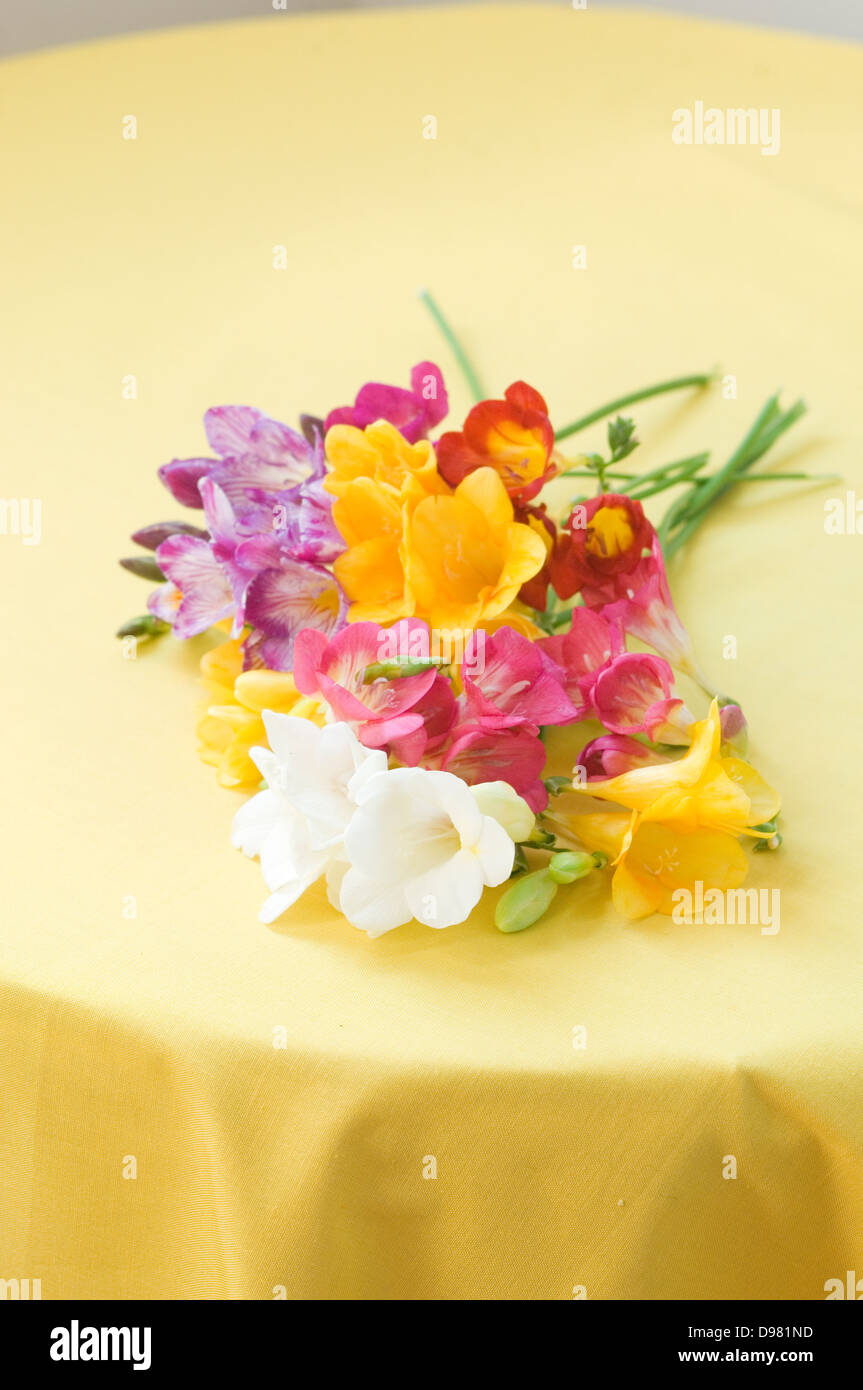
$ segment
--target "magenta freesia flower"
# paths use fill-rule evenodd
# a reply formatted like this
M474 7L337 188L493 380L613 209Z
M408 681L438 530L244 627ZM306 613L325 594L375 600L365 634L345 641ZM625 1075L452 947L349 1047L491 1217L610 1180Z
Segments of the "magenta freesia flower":
M687 742L686 733L694 718L679 698L672 698L673 672L666 660L649 654L625 652L614 657L597 675L592 696L594 711L606 728L617 734L644 733L654 741Z
M424 629L427 642L428 627L417 619L406 619L387 630L372 622L353 623L329 639L323 633L307 630L300 633L295 643L293 673L298 689L306 695L319 695L326 701L336 718L350 724L365 747L388 748L402 761L415 765L433 743L445 736L455 716L456 704L449 681L433 666L414 674L391 677L375 674L371 668L385 664L393 642L407 651L414 631Z
M629 736L618 734L605 734L589 742L582 750L578 758L577 767L581 768L586 781L604 780L644 766L670 761L667 756Z
M624 648L624 636L619 619L610 620L611 608L598 612L585 607L573 608L570 630L561 635L542 639L536 644L563 670L567 691L578 704L576 717L596 716L613 734L645 733L651 738L671 742L685 741L685 732L693 718L682 701L672 696L673 674L668 662L651 654L627 653Z
M488 731L528 724L533 726L566 724L580 716L564 688L564 673L547 652L511 628L503 627L489 637L483 632L473 634L466 645L463 672L464 702L464 722Z
M410 390L373 382L365 384L358 393L353 405L336 408L329 413L325 421L326 430L337 424L346 424L363 429L381 419L393 424L411 445L427 437L430 432L448 413L448 399L440 369L435 364L426 361L418 364L412 369Z
M609 620L619 622L626 632L644 641L679 670L691 675L702 684L702 678L697 666L691 640L677 613L671 597L661 545L654 534L649 555L642 558L633 572L624 577L626 588L602 608L603 614Z
M536 644L563 672L565 688L570 698L577 706L576 717L585 718L594 706L594 689L599 675L624 649L624 638L619 624L610 622L604 614L579 606L572 610L571 626L566 633L539 640Z
M512 728L488 730L477 726L462 725L455 729L445 748L432 764L457 775L470 784L499 781L505 781L521 795L535 813L544 809L548 801L548 794L542 779L546 756L546 750L535 728L523 724Z

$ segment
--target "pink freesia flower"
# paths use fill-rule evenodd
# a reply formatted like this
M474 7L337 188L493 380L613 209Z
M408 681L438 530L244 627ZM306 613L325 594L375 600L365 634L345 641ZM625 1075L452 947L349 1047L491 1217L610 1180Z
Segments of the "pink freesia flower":
M170 535L156 548L155 559L170 581L153 592L149 600L150 611L172 624L176 636L186 638L199 634L217 622L229 617L233 618L233 636L237 637L243 628L246 592L252 576L237 563L236 554L241 538L241 533L231 504L220 488L208 477L199 483L200 498L210 532L210 540L183 534Z
M433 666L413 675L367 678L368 669L385 661L395 639L400 649L408 649L413 630L426 625L407 618L390 630L368 621L348 625L331 638L318 631L304 630L297 636L293 658L293 675L298 688L306 695L319 695L327 702L336 719L350 724L365 747L388 747L401 761L416 764L430 743L444 738L455 716L455 700L449 682Z
M671 698L673 675L670 665L660 657L642 653L623 653L614 657L598 674L593 691L593 707L598 719L614 734L644 733L654 741L687 742L686 732L693 721L693 717L679 698Z
M416 365L411 372L411 389L407 389L376 383L367 383L360 389L352 406L344 406L331 411L324 422L326 431L336 424L346 424L363 429L381 419L392 423L411 445L427 437L431 429L447 415L448 399L440 369L435 364L426 361Z
M591 741L583 748L578 758L577 768L581 768L587 781L602 780L620 775L636 768L669 761L668 757L632 738L622 734L606 734Z
M464 704L463 722L488 730L512 728L522 724L535 726L564 724L579 718L579 713L564 689L564 673L546 651L509 627L502 627L490 636L474 633L466 644L463 669Z
M498 781L505 781L521 795L536 814L548 804L548 793L542 779L546 758L546 750L534 727L522 725L513 728L489 730L476 725L468 726L462 725L455 729L445 748L434 761L434 765L457 775L470 784Z
M594 706L594 689L599 675L624 649L623 633L618 623L609 621L605 613L599 613L580 606L573 609L570 629L564 634L541 639L536 644L564 673L564 682L567 693L577 707L574 717L585 718Z
M601 607L605 618L620 623L625 632L644 641L679 670L689 674L703 684L703 679L698 669L691 640L676 611L671 597L662 551L658 538L654 533L649 555L642 558L634 571L619 578L625 583L614 593L596 590L584 591L585 601L592 607Z

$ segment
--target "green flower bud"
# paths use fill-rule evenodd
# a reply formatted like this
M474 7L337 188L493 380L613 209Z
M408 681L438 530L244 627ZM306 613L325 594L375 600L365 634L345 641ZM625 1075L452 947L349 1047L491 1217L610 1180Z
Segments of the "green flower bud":
M547 869L542 869L518 878L500 898L495 913L495 923L498 929L505 933L515 933L523 930L541 918L550 906L557 892L558 885L551 877Z
M133 556L120 559L119 564L129 572L137 576L156 583L164 583L166 576L152 556Z
M422 673L432 668L438 669L445 663L432 659L428 659L396 656L390 659L370 664L362 670L362 684L370 684L379 679L393 680L399 678L408 677Z
M593 854L581 851L565 851L554 854L548 863L548 871L554 881L559 884L568 884L586 876L597 867Z
M146 614L127 620L117 631L115 636L122 638L130 636L143 637L154 637L170 631L170 625L152 614Z

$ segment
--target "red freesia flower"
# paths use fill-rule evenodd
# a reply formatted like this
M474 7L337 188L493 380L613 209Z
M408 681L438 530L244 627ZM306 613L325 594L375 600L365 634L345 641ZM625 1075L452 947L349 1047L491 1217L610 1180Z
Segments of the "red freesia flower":
M655 532L638 501L620 494L601 494L575 507L558 538L550 562L551 582L559 597L565 599L582 590L590 606L599 606L604 601L612 601L627 591L626 579L638 566L644 550L651 545ZM597 591L598 604L591 602L590 590Z
M544 397L525 383L520 381L508 386L503 400L483 400L469 412L461 431L450 431L442 435L437 444L438 471L453 488L468 474L481 467L492 467L498 472L510 497L521 502L529 501L557 471L557 464L550 462L554 444L554 434Z

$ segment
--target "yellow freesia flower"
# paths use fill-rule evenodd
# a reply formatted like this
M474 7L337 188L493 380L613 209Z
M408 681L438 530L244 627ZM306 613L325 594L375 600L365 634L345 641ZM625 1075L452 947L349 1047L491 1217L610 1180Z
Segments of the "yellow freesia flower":
M260 782L260 772L248 756L253 746L268 746L262 716L263 709L309 718L320 726L325 722L325 708L319 700L303 696L298 690L290 674L262 669L244 672L241 639L223 643L203 656L200 666L206 698L197 726L200 760L217 769L219 783L226 787L254 786Z
M721 731L718 705L714 699L707 718L693 726L691 746L680 760L637 768L610 779L573 786L573 791L562 796L544 819L564 836L575 836L586 848L604 851L614 863L613 895L616 908L630 918L640 918L657 911L671 914L673 893L683 887L692 893L697 882L706 890L737 888L746 876L748 861L738 837L769 838L769 833L752 828L775 817L781 805L777 794L748 763L736 757L720 757ZM580 809L585 797L613 803L617 810Z
M416 501L425 495L449 492L449 487L438 472L434 448L430 441L423 440L411 445L391 423L381 420L363 430L347 425L334 425L326 434L325 449L330 469L323 483L324 489L337 498L344 497L354 482L363 479L382 484L396 495Z
M348 548L334 563L334 572L343 590L353 602L349 614L349 621L374 620L385 624L414 613L413 602L407 585L404 543L406 519L422 499L439 494L448 494L450 489L438 473L433 445L425 439L412 446L393 425L381 420L363 430L347 425L334 425L327 433L325 446L330 469L322 486L334 496L333 519Z
M335 498L332 517L348 548L334 563L335 576L351 601L349 621L369 620L387 624L408 616L422 617L430 626L470 630L501 615L514 601L522 584L539 572L546 558L546 544L532 527L515 521L513 507L499 476L493 468L478 468L452 490L438 472L433 446L426 439L411 446L393 425L381 420L363 430L340 424L327 432L326 451L331 470L323 485Z
M413 599L413 612L434 627L474 628L486 620L497 618L513 603L523 583L538 573L545 561L546 551L542 540L531 527L515 521L513 505L496 470L485 467L468 474L449 496L428 497L419 503L407 520L404 542L408 591Z

